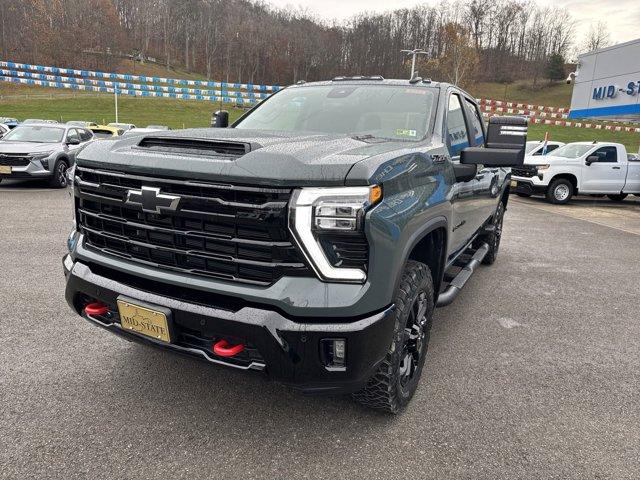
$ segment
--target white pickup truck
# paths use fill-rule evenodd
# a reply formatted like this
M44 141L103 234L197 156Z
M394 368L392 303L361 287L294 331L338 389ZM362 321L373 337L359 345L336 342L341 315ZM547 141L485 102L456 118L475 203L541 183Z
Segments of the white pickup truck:
M628 154L624 145L616 143L594 142L575 142L563 146L544 156L526 156L523 166L512 169L511 191L521 196L544 195L550 203L565 204L576 194L607 195L611 200L622 201L629 194L640 195L640 161L634 160L634 156Z

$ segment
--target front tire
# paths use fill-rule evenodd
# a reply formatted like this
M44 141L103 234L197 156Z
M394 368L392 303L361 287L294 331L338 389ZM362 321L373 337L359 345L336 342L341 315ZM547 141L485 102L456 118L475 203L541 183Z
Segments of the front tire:
M546 193L546 198L550 203L557 204L564 204L568 203L571 199L573 195L574 189L573 184L569 180L562 178L553 181L549 186Z
M613 195L607 195L608 198L613 201L617 202L621 202L629 195L627 194L617 194Z
M49 183L50 187L55 188L64 188L67 184L67 180L66 173L69 167L68 162L63 159L57 161L54 167L51 178Z
M427 265L409 259L405 267L394 299L395 307L395 326L389 349L385 358L376 372L363 389L352 395L356 401L368 407L396 414L404 409L416 391L423 368L427 351L434 307L434 291L432 275Z

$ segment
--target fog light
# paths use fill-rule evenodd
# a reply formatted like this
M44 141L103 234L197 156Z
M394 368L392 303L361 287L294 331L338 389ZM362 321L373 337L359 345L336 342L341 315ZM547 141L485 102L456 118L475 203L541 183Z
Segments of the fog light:
M346 339L324 339L321 341L322 351L322 359L325 366L329 370L344 370L346 367Z

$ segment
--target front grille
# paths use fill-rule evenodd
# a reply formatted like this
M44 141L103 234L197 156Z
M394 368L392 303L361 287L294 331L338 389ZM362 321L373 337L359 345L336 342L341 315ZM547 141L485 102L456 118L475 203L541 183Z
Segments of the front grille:
M0 165L5 166L17 166L15 167L25 166L29 165L31 159L23 154L0 154Z
M529 178L533 177L537 175L537 167L530 165L523 165L516 168L511 169L512 176L525 177Z
M291 194L291 189L260 188L141 176L78 167L76 171L76 204L79 229L85 234L85 247L161 268L227 280L262 285L270 285L285 275L307 276L312 274L292 241L287 225L287 203ZM179 196L180 200L176 211L159 210L162 213L143 211L141 204L126 202L129 190L140 190L143 186L159 189L160 194Z

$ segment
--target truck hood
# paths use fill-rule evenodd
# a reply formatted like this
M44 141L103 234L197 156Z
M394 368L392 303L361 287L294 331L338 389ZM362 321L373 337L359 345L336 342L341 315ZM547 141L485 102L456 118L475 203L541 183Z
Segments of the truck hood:
M218 129L210 128L152 133L111 142L93 142L83 149L77 160L78 166L123 170L129 173L146 174L221 182L258 184L278 186L333 185L344 185L345 179L353 165L364 159L407 147L407 142L352 138L346 135L334 135L231 129ZM178 147L165 150L145 148L143 142L150 139L179 140L189 139L207 142L242 142L250 145L250 152L233 157L213 153L197 154Z
M571 160L564 157L558 157L551 155L547 155L543 156L525 156L524 164L533 165L555 164L564 163L568 161L566 160Z
M13 153L22 154L46 152L62 148L60 143L42 143L22 142L0 141L0 153Z

